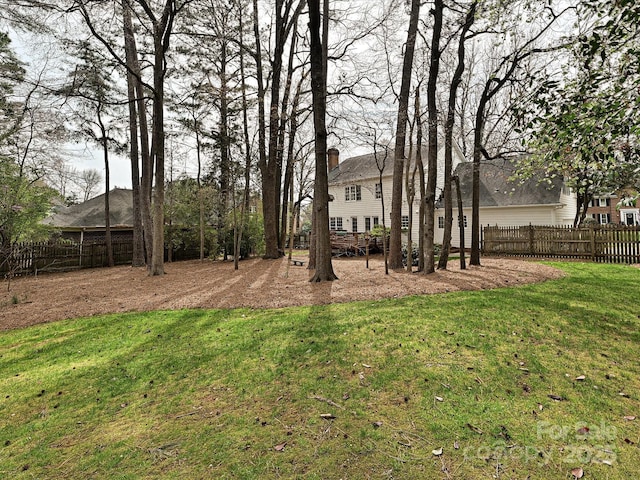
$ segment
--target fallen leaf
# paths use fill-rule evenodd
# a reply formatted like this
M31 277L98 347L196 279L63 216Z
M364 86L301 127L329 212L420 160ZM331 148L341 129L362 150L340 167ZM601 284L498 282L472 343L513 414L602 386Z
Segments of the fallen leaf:
M619 394L618 395L622 397L629 398L629 395L623 392L619 392Z
M437 456L441 456L443 452L443 448L441 446L441 448L433 450L432 451L433 455Z
M579 479L583 477L584 476L584 472L582 468L578 467L571 470L571 474L572 474L574 478Z
M636 417L634 416L623 416L624 420L628 421L632 421L636 419Z
M576 433L579 435L583 436L588 434L590 430L589 429L589 428L585 426L578 429Z
M439 402L443 402L444 401L443 397L435 396L435 400Z
M371 368L371 366L367 364L363 363L362 366L366 368Z
M575 380L580 381L584 381L586 377L584 376L586 375L581 375L577 377L576 376Z
M460 448L459 443L457 440L454 443L454 449L456 449L456 450Z
M377 422L373 422L373 424L374 428L378 428L382 426L383 422L381 421L375 421Z
M480 434L484 433L483 432L480 428L474 426L468 423L465 425L474 432Z
M634 442L627 438L626 439L625 437L624 442L630 445L635 445L635 442Z
M336 418L333 414L329 413L324 413L319 415L321 416L319 417L326 419L334 419Z
M548 397L556 401L564 401L565 399L564 397L553 394L549 394Z
M285 448L287 444L287 442L286 442L279 444L275 446L274 445L274 450L277 451L283 451Z
M604 461L603 459L601 463L606 464L604 465L612 466L613 464L614 463L610 460L606 459Z

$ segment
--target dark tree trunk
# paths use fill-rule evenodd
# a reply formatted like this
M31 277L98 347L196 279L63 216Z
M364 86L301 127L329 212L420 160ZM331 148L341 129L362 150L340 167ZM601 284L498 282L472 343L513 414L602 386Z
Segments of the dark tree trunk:
M476 1L471 6L467 15L461 32L458 45L458 63L452 79L451 84L448 101L447 117L445 124L445 143L444 188L443 192L445 216L444 217L444 230L442 247L438 264L438 269L446 269L451 245L453 213L452 182L453 158L453 131L456 109L457 90L460 84L465 67L465 48L466 36L475 19Z
M136 79L131 71L127 71L127 86L129 117L130 157L132 188L133 216L133 242L132 267L140 267L145 265L143 227L141 203L138 131L138 123L136 103L135 83ZM126 63L130 66L133 66L131 43L133 41L130 14L126 4L123 9L125 46Z
M226 71L227 67L227 47L226 42L222 42L220 53L220 78L221 82L220 93L219 145L220 151L220 182L219 180L220 193L218 217L218 238L223 238L223 259L227 261L229 253L227 249L227 214L230 204L229 200L230 180L229 137L228 129L229 119L228 94L227 75Z
M234 269L238 270L239 266L238 263L240 254L240 250L246 222L246 216L250 206L250 184L252 159L251 150L251 140L249 134L248 113L247 88L244 58L244 49L240 48L240 66L243 115L243 133L245 149L245 163L243 201L241 207L240 224L236 231L234 255ZM242 13L239 16L239 31L241 46L243 43L243 22Z
M327 139L326 122L326 76L323 45L320 36L321 23L320 10L320 0L308 0L309 12L310 47L311 65L311 77L313 101L313 112L315 132L315 146L316 172L314 194L314 207L316 218L316 258L315 273L310 281L314 282L329 281L337 279L332 267L329 228L328 203Z
M142 167L142 174L140 184L140 211L142 222L142 232L146 257L147 268L151 269L151 258L153 246L153 227L151 211L151 197L153 177L153 162L149 149L149 139L145 100L143 87L141 81L141 71L132 23L129 2L125 2L126 8L123 9L126 63L128 74L132 76L135 93L139 123Z
M290 48L286 82L283 96L278 139L277 164L280 171L279 175L281 176L282 168L284 161L284 147L287 123L287 118L294 66L293 62L295 54L297 35L297 21L294 25ZM287 198L289 191L289 183L293 181L293 176L292 152L295 139L295 133L290 130L289 135L289 144L287 162L285 168L285 176L282 191L281 214L279 233L279 249L285 250L285 240L287 233L288 203ZM296 106L292 106L291 118L296 114L292 111Z
M428 156L427 183L425 201L425 267L423 273L427 274L435 272L435 254L434 243L436 190L438 161L438 125L436 97L437 80L440 63L440 41L442 28L444 4L442 0L435 0L434 7L431 11L434 17L433 33L432 37L430 67L427 88L428 132Z
M153 191L153 248L150 275L164 275L164 189L165 155L164 112L164 82L166 69L165 60L171 34L175 12L172 0L166 0L161 19L153 21L154 53L153 78L154 78L153 107L152 150L155 161L155 187Z
M422 154L423 136L422 117L420 97L420 87L418 86L415 91L416 129L416 165L418 170L419 180L419 196L420 200L418 218L419 226L418 237L418 271L424 271L425 264L424 259L425 217L425 197L426 193L425 174Z
M402 208L403 171L406 134L406 126L408 118L408 106L412 71L421 0L412 0L410 18L404 58L397 120L394 156L394 164L392 186L391 229L389 252L389 266L393 269L399 269L403 267L402 262L401 224Z
M103 151L103 155L105 170L105 185L104 208L105 232L105 239L107 262L107 267L113 267L114 265L113 248L111 236L110 215L110 175L109 162L108 141L109 143L108 133L102 119L101 110L102 106L99 104L96 110L98 128L99 126L101 136L100 141Z
M465 238L464 217L464 213L462 200L460 186L459 178L457 175L453 177L453 181L455 182L457 195L458 217L458 221L460 240L460 269L462 270L466 269L465 248Z

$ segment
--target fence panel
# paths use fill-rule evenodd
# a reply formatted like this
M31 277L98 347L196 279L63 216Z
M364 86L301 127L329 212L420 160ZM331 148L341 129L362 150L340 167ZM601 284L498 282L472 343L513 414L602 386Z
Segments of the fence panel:
M0 258L0 277L10 275L15 276L57 271L66 271L84 268L96 268L108 266L106 243L104 241L79 243L64 241L62 242L27 242L14 245L9 252L2 251ZM112 242L113 255L115 265L125 265L132 263L133 253L133 246L132 239L119 239ZM174 250L174 260L199 259L199 249L178 248Z
M483 228L483 252L488 255L536 256L546 257L576 259L588 259L598 262L635 264L640 262L640 227L611 225L586 227L538 226L527 226L509 227L487 226Z

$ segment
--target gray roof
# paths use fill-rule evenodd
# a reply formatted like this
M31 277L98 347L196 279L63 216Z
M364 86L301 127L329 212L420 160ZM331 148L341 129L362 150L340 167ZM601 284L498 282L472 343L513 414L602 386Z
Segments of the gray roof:
M88 228L105 227L104 193L83 203L66 207L59 207L54 214L45 219L43 223L60 228L71 227ZM112 227L123 226L133 226L133 210L132 189L116 189L110 191L109 199L110 213L110 224Z
M340 162L337 167L333 169L329 172L328 179L329 184L336 184L351 183L364 180L365 179L378 178L379 174L379 168L384 165L383 176L389 176L393 174L394 150L390 149L386 151L386 158L382 147L376 156L372 153L354 157L348 158ZM422 157L426 169L428 147L424 146L422 149ZM416 151L414 151L411 158L412 164L415 162ZM408 147L405 153L409 154Z
M543 173L538 174L524 181L514 177L516 169L516 160L498 159L490 161L483 161L480 166L480 206L487 207L538 205L559 205L563 182L562 178L556 177L547 181ZM460 179L462 200L465 207L471 207L472 191L472 182L473 162L459 164L455 170Z

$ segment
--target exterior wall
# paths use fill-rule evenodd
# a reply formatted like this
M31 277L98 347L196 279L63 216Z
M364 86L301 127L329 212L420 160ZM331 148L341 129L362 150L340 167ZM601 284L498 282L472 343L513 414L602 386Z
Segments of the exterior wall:
M365 217L371 218L371 224L373 228L373 217L379 217L379 224L383 225L381 200L375 198L375 186L379 181L378 174L374 177L365 178L353 183L337 183L329 185L329 195L333 197L333 201L329 202L329 217L337 217L342 218L343 231L353 232L352 218L357 217L357 230L360 234L365 232ZM390 228L391 221L390 217L392 189L392 175L385 175L382 180L385 209L385 225ZM444 148L439 150L438 159L439 166L436 187L438 194L442 191L444 183ZM417 220L420 199L416 197L413 202L412 209L413 213L412 240L417 243L419 227ZM345 201L345 186L360 185L361 189L361 201ZM409 208L406 198L406 190L403 183L402 216L409 216ZM454 145L454 168L460 163L463 158L461 151ZM435 242L440 244L442 240L442 231L439 240L437 228ZM416 188L420 181L417 176L416 181ZM403 236L406 241L406 232ZM426 180L426 167L425 169L425 182Z
M577 208L577 199L575 193L568 187L564 187L560 196L560 203L565 206L557 213L556 222L552 225L573 225L574 220Z
M353 231L352 217L357 217L357 232L365 233L365 217L371 218L371 226L373 227L373 217L378 217L380 226L383 224L382 211L382 200L375 198L375 187L379 179L367 179L357 183L361 188L361 200L345 201L345 187L357 184L341 184L329 186L329 194L335 199L329 203L329 217L341 217L343 229L349 232ZM385 208L385 223L388 228L391 223L390 217L392 189L391 185L392 177L387 176L383 178L383 192ZM402 215L406 217L409 213L407 201L403 191ZM413 239L417 238L418 226L416 223L413 230ZM414 200L414 212L418 211L418 203Z
M600 220L604 220L603 216L608 216L609 223L631 225L640 225L640 209L636 206L631 205L627 206L622 205L618 206L622 199L627 196L633 196L635 192L629 189L622 189L615 194L601 197L594 197L587 210L587 218L591 217L600 223L607 223ZM601 205L601 203L608 203L608 205ZM598 201L601 199L606 200L602 202Z
M562 220L566 215L566 206L558 205L547 205L545 206L540 206L486 207L480 208L480 222L481 226L493 225L506 226L543 225L572 225L573 218L568 222ZM471 241L471 208L464 208L464 214L467 218L467 224L465 227L465 247L470 249ZM460 234L457 224L457 211L454 211L454 224L452 234L452 247L460 247ZM436 228L435 237L437 243L441 243L443 234L443 229L439 227L438 216L444 216L444 211L440 209L436 211Z

